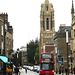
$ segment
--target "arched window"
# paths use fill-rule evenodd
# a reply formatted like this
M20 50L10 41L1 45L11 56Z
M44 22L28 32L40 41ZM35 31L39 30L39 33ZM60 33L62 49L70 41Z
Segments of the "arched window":
M48 5L46 8L47 12L48 10Z
M49 30L49 19L47 17L46 22L46 30Z

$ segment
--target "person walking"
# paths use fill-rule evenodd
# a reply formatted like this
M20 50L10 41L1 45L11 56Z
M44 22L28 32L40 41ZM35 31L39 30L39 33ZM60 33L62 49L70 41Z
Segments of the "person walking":
M75 73L75 66L74 68L74 75Z
M65 68L65 71L66 75L67 75L67 68Z
M27 73L27 67L25 67L25 73Z
M18 75L19 69L19 67L16 67L15 70L17 75Z
M61 74L61 67L59 67L59 74Z
M59 69L59 74L61 74L61 69Z

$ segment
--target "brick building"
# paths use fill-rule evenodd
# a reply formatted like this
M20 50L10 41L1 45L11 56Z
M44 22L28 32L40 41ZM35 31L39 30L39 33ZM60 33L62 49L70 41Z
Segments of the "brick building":
M20 49L21 53L22 53L22 57L21 58L22 60L21 59L22 62L22 66L27 65L27 48L24 46L23 45Z
M52 40L48 42L42 46L41 51L42 52L47 52L54 53L54 40Z
M5 56L10 57L12 52L13 52L13 29L11 25L10 27L10 23L8 21L8 14L6 13L7 14L3 13L1 14L0 15L0 55L4 55Z
M70 43L71 37L71 26L66 26L63 24L61 24L59 28L58 32L56 32L54 40L55 40L55 44L57 47L57 57L58 61L59 61L61 61L60 58L63 58L63 64L65 68L67 65L67 50L66 37L66 30L68 30L69 43ZM68 48L69 46L68 50L70 53L71 50L69 45ZM61 65L62 64L58 64L60 63L58 62L57 61L58 65L59 68ZM70 64L70 63L69 62L69 64Z

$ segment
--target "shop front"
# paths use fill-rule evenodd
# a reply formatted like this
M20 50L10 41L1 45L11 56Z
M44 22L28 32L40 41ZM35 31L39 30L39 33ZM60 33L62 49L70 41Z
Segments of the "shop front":
M9 61L8 62L8 58L5 56L0 56L0 75L12 75L13 63Z

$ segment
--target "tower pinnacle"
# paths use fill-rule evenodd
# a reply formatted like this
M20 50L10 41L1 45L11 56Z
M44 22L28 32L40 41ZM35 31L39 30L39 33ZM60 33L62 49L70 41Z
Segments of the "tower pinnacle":
M49 0L45 0L46 5L48 2L49 4Z
M72 9L71 10L72 18L73 20L74 14L74 9L73 0L72 1Z

